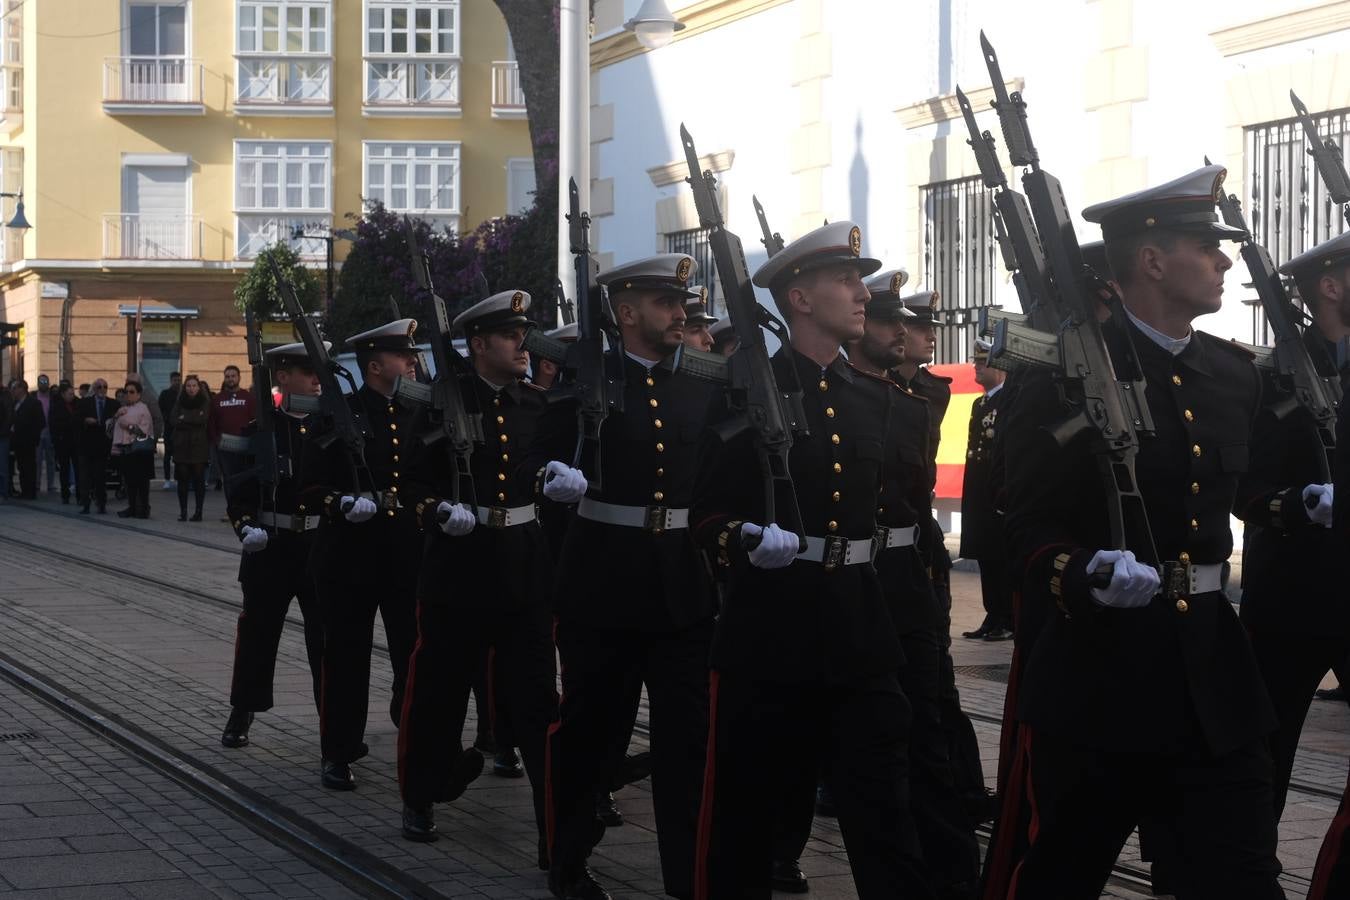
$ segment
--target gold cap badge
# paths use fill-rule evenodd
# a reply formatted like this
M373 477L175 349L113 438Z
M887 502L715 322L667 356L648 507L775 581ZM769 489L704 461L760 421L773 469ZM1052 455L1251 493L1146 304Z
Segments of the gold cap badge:
M516 291L511 300L511 311L518 314L523 312L523 296L522 292Z
M676 270L676 280L682 284L686 283L692 267L692 260L688 257L684 257L678 262Z
M898 295L905 282L905 278L904 274L900 272L896 272L891 278L890 291Z
M859 257L861 248L861 232L859 226L853 226L849 233L849 245L851 253L854 257Z

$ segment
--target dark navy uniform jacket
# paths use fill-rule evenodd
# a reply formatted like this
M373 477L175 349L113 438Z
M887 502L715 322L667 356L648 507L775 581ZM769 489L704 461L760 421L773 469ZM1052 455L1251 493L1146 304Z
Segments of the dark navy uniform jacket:
M1274 717L1245 633L1224 593L1217 591L1172 600L1160 595L1142 609L1107 609L1091 599L1086 564L1095 550L1110 547L1104 482L1086 434L1059 448L1045 429L1067 417L1052 378L1040 372L1024 379L1007 435L1008 528L1017 568L1024 577L1024 601L1057 604L1035 644L1024 678L1018 716L1036 729L1089 746L1120 752L1166 752L1181 749L1198 734L1216 755L1257 739L1274 727ZM1205 564L1226 562L1232 548L1229 518L1239 482L1248 472L1251 436L1261 397L1258 375L1247 354L1229 343L1197 331L1186 349L1175 358L1126 321L1142 367L1157 435L1142 440L1135 467L1160 559ZM1122 324L1112 322L1104 328L1114 357L1123 350Z

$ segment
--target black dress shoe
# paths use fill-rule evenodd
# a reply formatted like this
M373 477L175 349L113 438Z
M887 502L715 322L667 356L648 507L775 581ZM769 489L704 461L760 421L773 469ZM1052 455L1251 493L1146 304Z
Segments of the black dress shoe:
M1319 700L1336 701L1342 701L1346 699L1346 695L1342 687L1338 686L1330 689L1320 689L1315 692L1314 697Z
M618 808L612 792L598 793L595 798L595 816L608 827L622 827L625 823L624 818Z
M227 721L221 739L222 746L229 748L239 748L247 746L249 742L248 731L254 717L254 713L234 707Z
M551 868L549 876L549 887L554 896L560 900L612 900L611 894L601 886L587 866L556 866Z
M983 636L983 640L990 642L995 642L1006 641L1011 639L1015 636L1011 630L1004 628L996 628L989 631Z
M772 863L771 872L771 882L773 890L789 893L807 893L809 889L807 878L800 868L798 860L776 860Z
M519 756L513 748L506 748L495 753L493 765L493 774L498 777L509 778L520 778L524 776L525 772Z
M404 805L402 815L402 833L405 838L412 841L424 843L430 843L438 840L439 836L434 820L433 806L429 804L424 807L415 807Z
M837 810L834 798L832 792L825 784L822 783L817 786L816 802L815 809L817 814L829 818L837 818Z
M120 511L116 514L118 518L131 518L134 514L133 510L129 508Z
M82 515L86 515L90 513L90 508L87 503L80 508L78 512Z
M343 791L355 790L356 784L349 764L344 762L336 762L324 759L321 764L321 782L323 787L330 790Z
M445 802L453 801L462 795L469 784L479 777L484 767L484 757L475 747L469 747L461 753L459 757L452 765L446 777L446 781L442 791L436 799Z

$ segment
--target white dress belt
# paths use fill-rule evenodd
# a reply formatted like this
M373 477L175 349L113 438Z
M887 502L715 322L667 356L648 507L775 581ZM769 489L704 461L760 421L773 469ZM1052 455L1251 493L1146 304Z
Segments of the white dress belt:
M1188 566L1189 590L1190 595L1219 591L1223 589L1223 574L1224 566L1221 562L1216 564L1192 564Z
M797 555L796 559L820 563L831 570L840 566L848 566L871 562L874 544L873 539L849 540L837 537L822 537L806 536L807 545L805 550Z
M480 525L495 528L503 528L526 524L536 520L536 509L534 504L515 507L486 507L481 505L477 507L477 519Z
M577 512L582 518L606 524L655 531L662 531L688 528L689 509L660 506L632 506L606 503L583 496L578 505Z
M316 515L289 515L283 514L279 516L274 512L265 512L259 512L257 520L261 525L296 532L303 532L317 529L320 524L320 517Z
M877 551L893 548L913 547L917 542L919 533L919 525L903 527L879 527L876 533Z

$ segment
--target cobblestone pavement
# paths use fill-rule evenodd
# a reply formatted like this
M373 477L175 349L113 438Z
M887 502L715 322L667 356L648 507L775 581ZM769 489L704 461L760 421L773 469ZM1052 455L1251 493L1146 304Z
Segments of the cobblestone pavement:
M318 784L317 722L300 633L288 628L279 647L274 710L258 716L248 749L228 751L218 744L226 713L237 604L238 543L220 519L222 496L212 491L203 524L173 522L167 501L158 502L165 516L129 523L110 517L78 517L51 498L0 505L0 653L71 690L164 742L450 897L548 897L543 875L534 869L535 839L527 785L485 775L455 804L437 807L442 841L422 846L401 839L395 766L396 730L387 717L391 670L378 651L372 669L370 756L354 766L360 789L347 794L325 792ZM0 681L0 736L18 735L0 742L0 886L22 897L348 896L329 876L35 699ZM617 898L661 897L649 788L644 782L618 794L628 825L608 832L592 863ZM998 730L1010 646L958 639L953 643L963 704L973 714L990 783L995 772ZM1344 784L1350 707L1317 702L1309 719L1294 779L1339 792ZM1293 792L1280 835L1290 898L1301 896L1335 800ZM817 898L855 898L835 821L818 819L802 863ZM956 572L953 634L975 627L981 616L975 572ZM153 577L159 584L118 573L118 569ZM1107 897L1140 896L1114 887ZM1121 862L1138 860L1132 844ZM23 548L5 537L45 549Z

